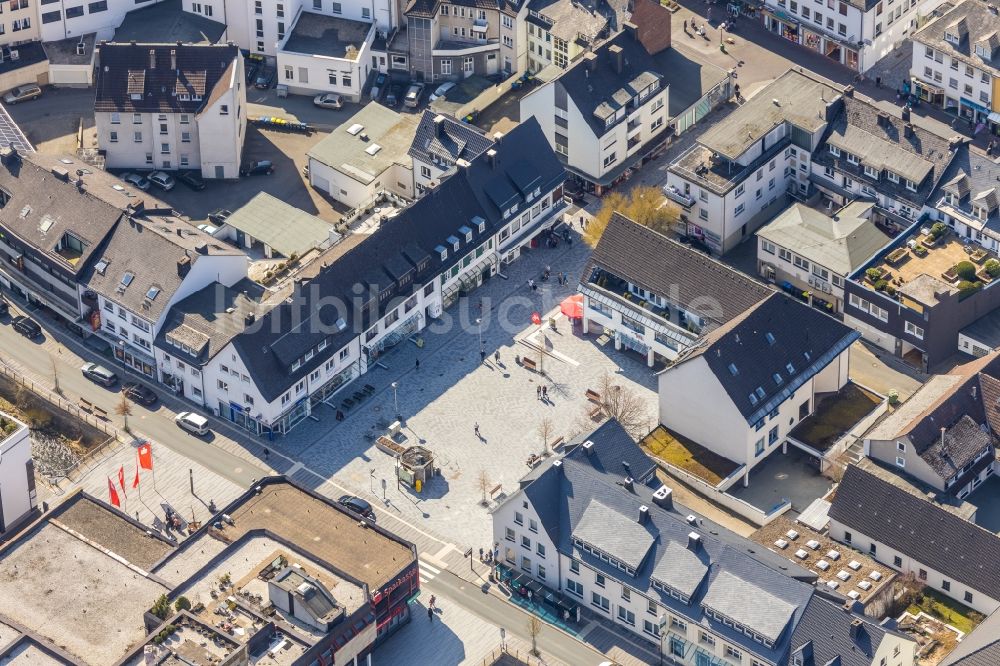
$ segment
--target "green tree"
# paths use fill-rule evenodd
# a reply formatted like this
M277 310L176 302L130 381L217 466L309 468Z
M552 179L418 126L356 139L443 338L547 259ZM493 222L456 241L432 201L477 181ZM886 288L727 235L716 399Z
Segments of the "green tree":
M182 595L176 599L174 606L177 611L188 610L192 607L192 605L188 598Z
M162 594L154 603L151 609L153 614L161 619L165 619L170 612L170 603L166 594Z

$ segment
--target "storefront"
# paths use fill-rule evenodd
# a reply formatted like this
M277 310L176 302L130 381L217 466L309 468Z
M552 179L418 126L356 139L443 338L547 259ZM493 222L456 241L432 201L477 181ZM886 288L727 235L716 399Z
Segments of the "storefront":
M1000 112L991 112L988 117L989 129L991 134L1000 136Z
M976 123L985 123L991 111L982 105L961 96L959 108L961 117Z
M150 378L155 378L155 361L153 357L121 341L113 347L115 358L126 366L130 367Z
M935 106L942 106L945 92L943 88L928 83L914 77L912 78L913 92L920 100Z
M847 47L842 47L844 54L844 59L843 64L855 71L859 71L859 55L858 51Z
M802 44L811 50L821 53L823 52L822 42L823 40L822 36L819 34L803 28L802 33Z
M800 43L800 35L799 22L786 14L781 10L764 8L764 23L766 28L770 31L788 40L796 43Z
M825 39L824 54L829 58L837 62L843 62L843 50L840 43L829 39Z

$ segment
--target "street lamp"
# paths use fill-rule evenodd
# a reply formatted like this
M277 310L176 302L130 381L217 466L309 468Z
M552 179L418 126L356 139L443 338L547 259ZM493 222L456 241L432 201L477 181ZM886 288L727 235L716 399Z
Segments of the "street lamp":
M396 419L399 420L400 418L397 395L398 382L391 382L391 387L393 390L393 395L395 411Z
M477 329L478 327L479 344L481 351L483 350L482 333L482 328L481 324L482 320L481 318L476 318Z

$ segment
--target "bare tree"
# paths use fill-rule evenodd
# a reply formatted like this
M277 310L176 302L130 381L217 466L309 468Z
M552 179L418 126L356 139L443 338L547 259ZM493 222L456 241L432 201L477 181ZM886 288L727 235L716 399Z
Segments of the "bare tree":
M535 615L530 615L527 625L527 629L532 641L532 647L531 651L532 655L538 657L540 653L537 647L537 636L541 633L543 626L542 621Z
M584 232L584 241L592 246L596 245L607 226L613 214L617 212L642 225L653 229L661 233L668 233L680 218L680 209L666 198L660 190L651 186L638 186L628 193L612 192L604 197L602 206L588 223Z
M542 441L543 445L543 451L547 453L548 451L548 442L553 436L555 427L551 419L547 417L544 417L537 427L536 432Z
M487 494L491 488L492 482L485 469L481 469L478 476L477 481L478 487L482 494L482 498L481 502L482 506L488 506Z
M53 382L54 392L59 395L62 395L62 391L60 385L59 379L58 368L54 357L49 352L49 357L52 376Z
M647 434L649 427L649 416L646 403L633 389L614 383L614 377L608 373L604 373L600 379L599 388L602 412L606 418L617 420L633 438L638 439Z
M126 393L122 390L120 402L115 408L115 413L119 416L123 417L124 423L124 429L126 432L130 432L128 422L128 418L132 413L131 406Z

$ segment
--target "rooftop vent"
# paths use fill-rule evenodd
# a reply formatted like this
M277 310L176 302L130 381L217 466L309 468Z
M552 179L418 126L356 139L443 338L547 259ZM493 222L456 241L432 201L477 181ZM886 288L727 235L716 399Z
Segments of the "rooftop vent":
M653 493L653 500L656 505L668 510L672 508L672 490L663 484L662 486Z
M639 513L638 522L641 524L647 524L649 517L649 507L645 505L641 505L639 509Z
M690 514L686 516L686 520L689 524L693 525L697 525L698 521L696 516L692 514Z
M593 455L594 451L594 445L593 441L589 440L583 443L582 447L586 454L589 456Z
M690 532L688 535L688 548L693 551L697 551L700 547L701 543L701 536L695 532Z
M68 170L62 167L55 166L51 168L51 173L57 178L62 181L67 182L69 178L69 174Z
M359 134L364 128L364 126L360 124L352 124L347 130L348 134L355 136Z
M381 149L381 145L372 143L373 144L366 148L365 152L371 156L375 156Z

